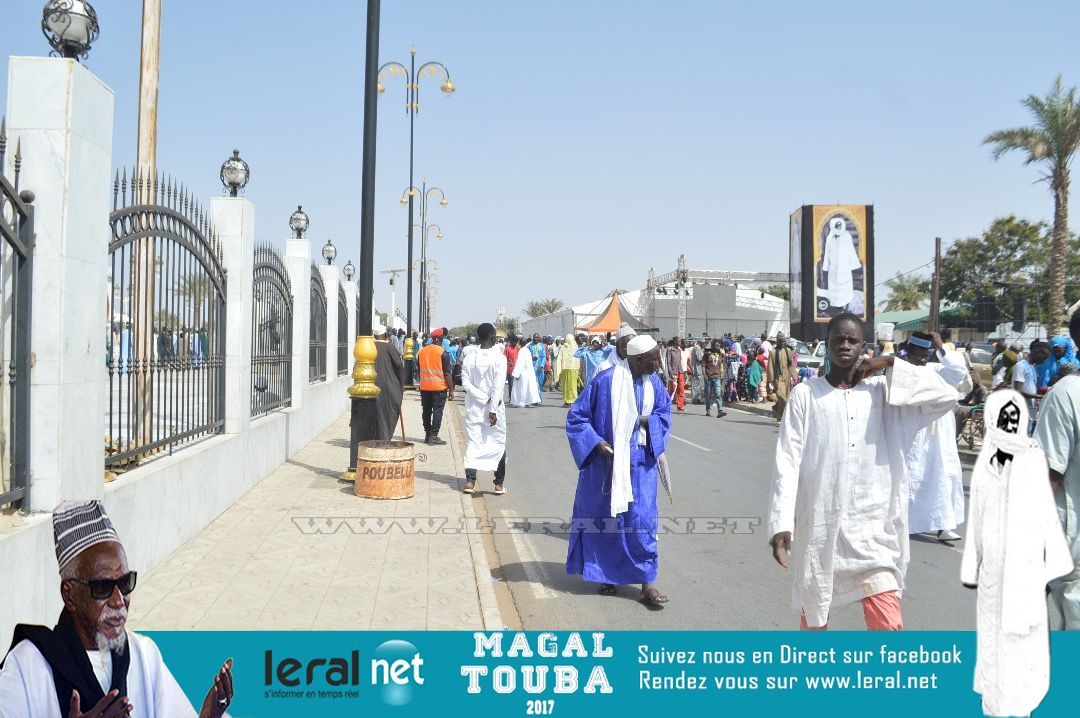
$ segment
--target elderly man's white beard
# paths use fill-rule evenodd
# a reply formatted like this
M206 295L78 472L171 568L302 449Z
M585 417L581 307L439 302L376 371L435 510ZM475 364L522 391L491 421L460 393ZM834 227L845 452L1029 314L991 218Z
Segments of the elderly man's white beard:
M117 636L110 638L105 635L100 631L95 632L95 642L99 651L108 651L123 655L126 649L127 638L125 629L121 631ZM113 609L109 607L105 607L99 617L99 622L107 620L111 618L123 618L126 623L127 608L126 606L120 609Z

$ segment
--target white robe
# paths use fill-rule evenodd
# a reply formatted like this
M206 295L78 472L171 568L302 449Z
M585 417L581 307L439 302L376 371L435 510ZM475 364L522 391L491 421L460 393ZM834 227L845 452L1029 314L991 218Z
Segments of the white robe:
M932 370L898 361L883 376L869 377L847 391L833 388L824 377L814 377L793 388L783 417L775 455L775 467L769 506L768 536L792 531L793 609L803 611L810 628L826 625L830 607L891 590L902 591L908 556L907 506L909 494L903 457L918 430L955 407L957 392Z
M825 295L832 307L846 307L854 297L852 272L862 266L854 247L854 237L845 229L839 232L833 231L827 237L823 253L823 270L828 273L827 281L828 285Z
M527 347L523 347L518 355L512 375L515 381L512 388L510 405L517 407L522 407L540 403L542 399L540 395L531 354Z
M919 430L906 457L909 491L908 532L912 534L954 529L963 522L965 502L962 478L962 469L955 438L955 418L953 412L948 412L934 421L930 426ZM967 368L961 352L947 351L942 355L940 363L930 363L926 365L954 387L960 384L967 375Z
M1029 470L1017 469L1019 454L1001 470L989 462L991 452L981 452L973 477L961 575L964 584L977 587L977 653L973 689L982 695L983 714L990 716L1026 716L1038 706L1050 686L1050 656L1045 591L1046 582L1072 571L1073 563L1063 535L1050 487L1045 457L1039 449L1031 448L1025 462L1030 468L1032 458L1041 469Z
M464 461L464 468L487 471L495 471L505 451L506 435L506 420L502 392L507 372L507 359L496 347L487 349L477 348L463 360L461 377L464 394L467 445ZM497 417L496 424L492 426L489 420L490 413L495 413Z
M128 649L131 653L127 681L127 695L133 708L130 718L194 718L197 714L164 662L156 645L150 638L128 631ZM66 718L67 712L60 714L51 668L36 647L24 639L8 655L0 674L0 717ZM210 687L216 666L208 666L206 689ZM84 713L94 707L83 702L81 708Z

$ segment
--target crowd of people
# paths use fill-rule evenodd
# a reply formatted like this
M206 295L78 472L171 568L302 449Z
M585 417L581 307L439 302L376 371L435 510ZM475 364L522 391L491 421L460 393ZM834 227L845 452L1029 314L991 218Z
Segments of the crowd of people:
M420 384L428 440L436 442L443 406L458 385L465 394L467 436L465 492L476 491L477 471L495 471L496 494L506 493L506 408L541 405L544 391L558 392L567 412L566 431L579 473L566 569L600 585L600 594L613 595L624 584L641 584L641 601L654 607L669 600L655 586L658 557L656 551L657 487L672 487L665 454L672 412L686 411L688 404L704 405L706 415L724 416L724 406L770 399L779 431L769 516L770 545L777 563L797 568L794 602L806 629L825 627L830 606L861 599L869 628L898 629L903 626L899 601L907 565L909 535L922 534L951 545L965 521L963 474L956 441L962 425L1000 389L1023 404L1024 428L1044 452L1072 556L1080 563L1076 505L1080 500L1080 367L1076 355L1080 316L1073 316L1070 335L1028 345L997 343L992 362L992 379L987 387L972 359L972 346L957 347L947 334L912 332L904 342L864 342L866 325L855 315L843 314L829 322L826 357L822 367L800 366L794 342L785 336L672 338L661 343L624 325L612 334L499 338L492 324L481 325L476 337L452 338L441 328L424 337L388 336L406 358L405 376ZM1074 571L1050 584L1060 624L1080 629L1080 575ZM633 542L621 534L635 526Z

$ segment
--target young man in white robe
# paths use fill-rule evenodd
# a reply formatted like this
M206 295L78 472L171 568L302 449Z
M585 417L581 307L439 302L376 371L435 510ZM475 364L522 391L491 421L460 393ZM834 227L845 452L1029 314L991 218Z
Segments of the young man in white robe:
M506 492L504 485L506 468L506 419L502 396L502 388L507 369L507 361L503 352L495 347L495 326L484 322L477 329L478 347L464 359L461 376L464 393L467 445L464 461L466 479L464 493L474 493L478 471L494 471L495 493L500 495Z
M903 627L899 601L908 561L907 501L908 491L904 455L918 431L954 407L958 392L934 371L885 356L863 359L865 328L859 316L843 312L830 320L828 327L829 374L802 382L792 390L778 437L767 527L774 559L786 569L790 557L794 568L793 608L802 613L802 628L825 629L831 607L861 599L868 629L899 630ZM885 376L874 376L884 368Z
M124 629L137 574L129 570L125 553L100 501L61 504L53 513L54 538L61 579L60 591L64 606L56 627L17 625L12 646L0 669L0 716L44 718L82 717L117 718L222 718L233 698L232 658L220 667L197 715L151 639Z
M910 450L905 454L909 486L908 530L910 534L932 533L942 542L958 540L961 536L953 530L963 522L965 504L961 465L955 439L956 433L954 412L950 412L935 420L931 425L918 431ZM959 386L967 375L967 366L961 353L946 348L940 335L915 332L908 338L906 359L910 364L927 367L935 371L950 385ZM938 362L929 362L932 352Z

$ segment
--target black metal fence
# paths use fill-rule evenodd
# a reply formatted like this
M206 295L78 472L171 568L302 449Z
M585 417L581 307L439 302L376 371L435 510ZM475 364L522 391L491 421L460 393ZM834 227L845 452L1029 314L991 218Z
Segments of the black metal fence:
M349 335L347 301L343 288L339 284L338 293L338 349L337 372L339 376L349 373L351 369L349 359L351 354L349 342Z
M252 393L251 416L257 416L291 405L292 337L292 292L287 270L279 253L269 245L258 245L255 250L253 277L252 355L251 371Z
M324 283L321 275L316 265L312 262L310 276L310 318L309 383L326 380L327 348L327 303Z
M105 360L109 391L105 437L106 467L128 467L184 443L224 431L226 274L223 268L220 243L205 212L184 187L171 178L128 175L126 171L114 180L114 203L110 218L109 275L105 332Z
M0 297L3 301L0 317L3 339L0 343L0 357L7 366L8 386L0 385L0 409L5 420L0 426L3 435L0 447L4 460L0 462L0 506L9 504L21 508L29 505L30 345L34 229L33 192L18 189L22 161L21 142L17 144L13 160L13 174L11 182L5 177L8 141L5 120L0 119L0 233L3 237L0 272Z

